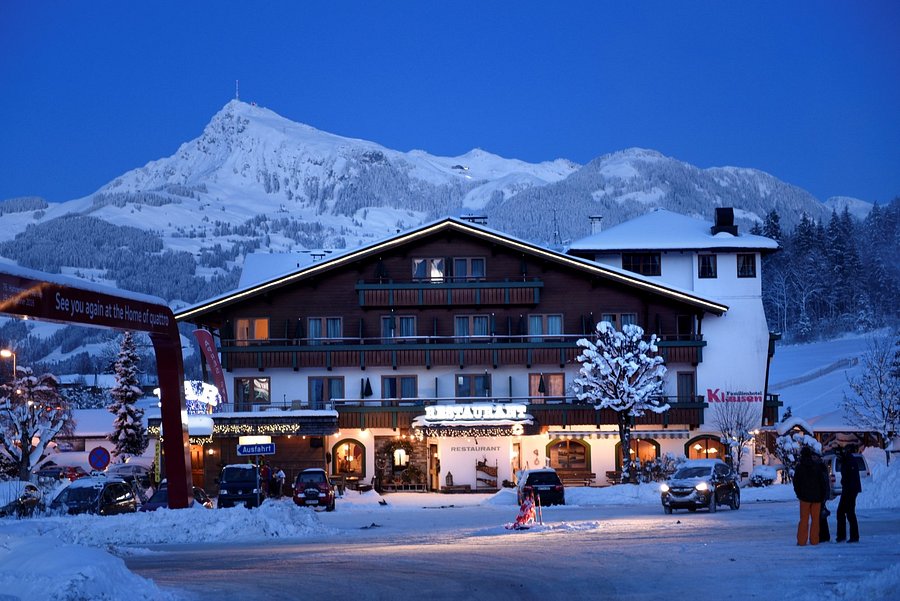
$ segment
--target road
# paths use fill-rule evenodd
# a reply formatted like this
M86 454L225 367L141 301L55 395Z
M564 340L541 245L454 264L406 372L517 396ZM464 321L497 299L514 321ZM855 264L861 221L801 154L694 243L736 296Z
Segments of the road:
M649 599L672 598L753 599L816 598L839 585L841 573L851 581L862 581L876 572L900 563L900 517L891 510L859 511L863 543L856 545L830 543L814 547L797 547L794 540L797 515L796 502L745 503L739 511L720 509L716 514L679 512L669 516L653 505L545 508L545 526L522 532L506 531L500 524L513 520L514 508L487 506L429 508L413 507L392 510L320 513L321 521L335 530L331 536L299 540L276 540L265 543L156 546L126 558L127 567L167 590L176 590L186 598L207 601L346 598L357 600L396 599L460 600L527 599Z

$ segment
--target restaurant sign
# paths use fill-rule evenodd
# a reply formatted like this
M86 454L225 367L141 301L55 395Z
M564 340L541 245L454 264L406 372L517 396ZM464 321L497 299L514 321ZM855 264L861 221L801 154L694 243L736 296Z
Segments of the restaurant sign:
M532 416L526 413L527 408L524 404L502 403L476 403L472 404L434 405L425 407L425 415L416 417L413 421L413 425L421 427L434 426L507 426L532 424Z

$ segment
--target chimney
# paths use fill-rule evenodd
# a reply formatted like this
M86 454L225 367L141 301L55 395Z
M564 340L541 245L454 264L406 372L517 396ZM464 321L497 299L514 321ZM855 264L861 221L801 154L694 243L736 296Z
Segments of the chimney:
M734 236L738 236L738 228L734 224L734 211L732 207L721 207L715 209L715 223L710 232L715 235L721 232L729 233Z
M464 220L477 225L487 225L488 217L485 215L478 215L470 214L468 215L461 215L460 219Z
M602 231L602 220L604 218L600 215L593 215L589 217L591 228L591 234L595 234Z

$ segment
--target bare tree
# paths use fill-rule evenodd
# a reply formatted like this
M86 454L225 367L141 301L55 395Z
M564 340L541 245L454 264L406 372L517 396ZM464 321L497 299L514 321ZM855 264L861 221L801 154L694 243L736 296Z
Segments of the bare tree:
M630 456L631 417L641 417L647 411L661 413L668 410L669 406L663 396L666 369L663 358L657 354L656 336L651 334L649 342L643 340L644 330L636 325L625 325L620 333L608 322L599 322L596 327L596 342L586 339L577 340L577 344L584 349L577 359L581 364L580 376L573 381L578 390L577 398L593 403L597 410L608 408L616 412L621 445L622 482L631 481L632 460Z
M713 420L716 427L722 434L722 442L729 448L733 467L739 472L744 456L749 450L748 444L754 439L753 430L759 425L760 415L754 403L726 401L716 404L716 409L713 414Z
M893 349L892 339L888 337L871 337L868 342L866 351L862 357L863 371L861 376L847 380L853 394L845 394L842 403L845 417L851 424L880 433L882 445L889 462L890 455L885 448L900 430L900 374L894 364L897 358Z

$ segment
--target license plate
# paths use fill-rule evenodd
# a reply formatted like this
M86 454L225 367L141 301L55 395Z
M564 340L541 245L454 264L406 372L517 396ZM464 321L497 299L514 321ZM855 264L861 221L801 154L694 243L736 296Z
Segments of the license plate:
M307 499L306 502L307 505L318 505L319 503L318 499Z

